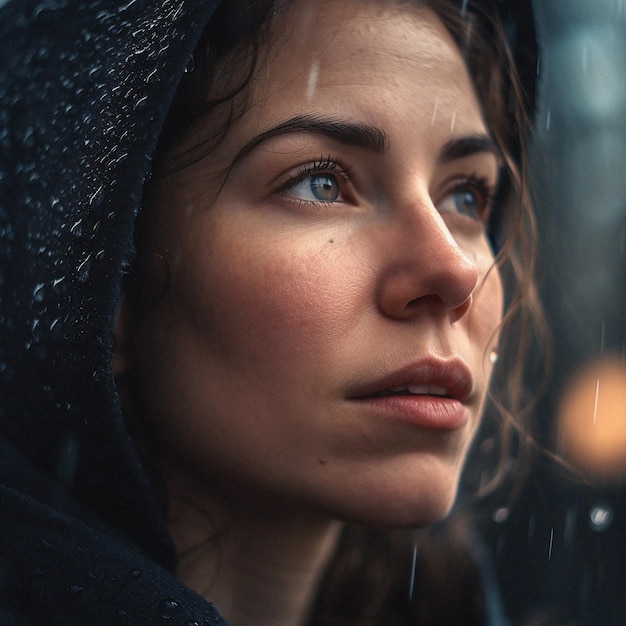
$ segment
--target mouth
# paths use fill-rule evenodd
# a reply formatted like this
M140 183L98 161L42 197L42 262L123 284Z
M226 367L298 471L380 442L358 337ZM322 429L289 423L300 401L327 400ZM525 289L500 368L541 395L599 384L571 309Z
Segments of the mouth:
M474 386L470 370L461 360L455 359L444 361L433 359L428 359L407 366L364 385L351 396L353 399L376 398L382 398L396 396L426 396L448 398L464 403L470 398Z
M445 387L426 385L410 385L401 385L372 394L371 397L386 397L402 395L420 395L446 397L451 397L449 390Z
M362 387L349 399L380 416L397 421L408 422L423 429L442 431L458 430L467 424L471 411L467 405L472 397L474 385L470 370L462 361L456 359L445 361L430 359L409 365Z

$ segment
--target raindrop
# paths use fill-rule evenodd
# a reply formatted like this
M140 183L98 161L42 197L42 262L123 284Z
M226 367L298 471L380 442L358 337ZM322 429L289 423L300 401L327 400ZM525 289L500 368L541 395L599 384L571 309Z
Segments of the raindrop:
M319 60L316 60L311 66L310 68L307 86L307 90L306 94L309 99L313 97L315 93L317 85L319 73L319 66L320 68Z
M456 111L455 111L452 116L450 127L450 131L451 133L454 131L456 123L456 115L457 115Z
M175 600L171 599L166 599L160 602L159 609L160 615L164 620L168 620L172 619L175 615L178 609L178 604Z
M184 626L200 626L200 624L198 621L194 620L188 620L184 622Z
M590 510L589 517L589 525L592 530L599 532L607 530L613 519L613 511L609 506L603 505L597 505Z
M81 593L84 589L84 587L80 585L69 585L66 589L69 593L76 594Z
M135 581L139 579L143 572L139 569L132 569L126 576L124 582L124 586L127 586L131 584Z
M82 234L82 220L80 219L74 223L70 229L70 233L76 236L81 236Z
M79 282L84 282L88 281L91 264L91 254L88 254L86 258L81 262L77 269L78 274L77 278Z
M41 341L43 337L42 333L42 329L40 327L40 320L36 318L32 321L31 328L31 332L33 339L37 342Z
M153 70L146 76L145 81L146 83L150 83L154 78L154 77L158 75L158 68L156 68Z
M548 560L551 560L553 548L554 532L554 528L552 528L550 532L550 536L548 552Z
M596 386L594 403L593 418L593 424L595 425L597 421L598 405L599 394L600 384L600 379L598 378L596 382Z
M118 609L117 613L118 617L125 617L127 614L127 612L123 609Z
M34 9L33 13L33 17L36 19L40 17L43 14L49 11L54 11L64 7L66 4L66 0L48 0L43 2L42 2Z
M33 297L36 302L42 302L44 296L43 291L44 283L40 283L36 285L33 293Z
M498 523L502 523L506 521L510 514L510 510L505 507L501 507L496 510L493 514L492 518L494 522Z
M195 68L195 59L193 55L190 58L184 71L186 73L191 73Z
M411 573L409 587L409 602L412 601L414 589L416 568L417 554L417 547L418 546L414 545L413 550Z
M103 189L103 185L101 185L96 191L92 193L88 200L89 204L92 205L96 203L96 200L100 200L101 198L101 193ZM100 202L97 203L100 204Z
M138 1L136 0L131 0L117 10L119 11L125 11L127 10ZM138 32L133 34L141 34L141 31L136 31Z

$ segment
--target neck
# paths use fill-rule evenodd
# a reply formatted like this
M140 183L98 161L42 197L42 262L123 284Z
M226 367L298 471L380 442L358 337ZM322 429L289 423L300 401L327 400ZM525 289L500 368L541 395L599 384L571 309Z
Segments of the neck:
M189 493L170 483L170 502L170 530L179 554L178 578L213 603L232 626L293 626L305 624L322 573L334 551L340 527L339 523L328 519L314 518L309 514L264 506L245 506L238 503L236 511L217 498L203 494L202 500L189 497Z

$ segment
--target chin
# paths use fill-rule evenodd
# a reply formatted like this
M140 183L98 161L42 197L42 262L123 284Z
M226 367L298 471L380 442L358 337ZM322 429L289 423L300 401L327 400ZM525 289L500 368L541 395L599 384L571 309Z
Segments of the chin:
M404 507L390 507L390 510L381 514L379 519L375 519L372 525L381 528L422 528L441 521L449 514L454 503L454 495L448 499L436 498L438 499L422 499L418 502L408 504Z
M339 517L348 522L379 528L422 528L443 520L450 513L456 498L458 487L458 480L450 480L445 484L439 482L426 488L423 484L413 490L395 490L385 493L372 491L369 498L352 501L350 509L344 508L340 513Z

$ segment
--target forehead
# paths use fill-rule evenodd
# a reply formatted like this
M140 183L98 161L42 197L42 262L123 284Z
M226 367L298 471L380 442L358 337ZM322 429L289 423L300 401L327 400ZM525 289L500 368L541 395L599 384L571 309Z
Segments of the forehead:
M456 46L443 24L433 11L417 3L388 0L295 0L285 12L277 17L270 62L278 57L283 70L293 69L297 71L303 61L341 60L343 65L358 62L360 57L366 56L385 64L392 70L408 63L419 67L445 59L452 62L461 61ZM341 66L334 66L336 70L341 71Z
M454 41L441 21L430 9L417 5L379 0L295 0L284 13L278 16L272 30L271 45L253 81L249 109L242 121L244 127L255 126L257 131L280 121L284 117L315 112L337 115L381 127L392 137L395 128L440 127L451 133L475 133L485 130L482 113L464 62Z

